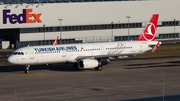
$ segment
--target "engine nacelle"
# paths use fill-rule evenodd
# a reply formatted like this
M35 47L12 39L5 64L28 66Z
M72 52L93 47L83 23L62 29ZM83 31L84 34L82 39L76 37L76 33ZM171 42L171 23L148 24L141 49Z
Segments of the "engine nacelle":
M78 67L83 69L94 68L99 66L101 64L95 59L83 59L78 62Z

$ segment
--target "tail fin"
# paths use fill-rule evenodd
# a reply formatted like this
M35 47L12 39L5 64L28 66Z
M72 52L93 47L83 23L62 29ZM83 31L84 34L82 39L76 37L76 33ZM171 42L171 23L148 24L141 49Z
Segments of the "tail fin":
M137 41L154 41L157 27L157 25L159 14L154 14L150 20L141 34L138 39L134 40Z
M56 39L53 44L53 45L57 45L58 40L59 36L58 35Z

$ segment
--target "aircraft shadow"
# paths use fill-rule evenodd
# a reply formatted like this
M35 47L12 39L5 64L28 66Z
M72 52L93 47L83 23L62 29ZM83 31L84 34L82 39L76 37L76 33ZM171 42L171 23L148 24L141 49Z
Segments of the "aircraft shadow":
M127 66L140 66L149 65L153 65L162 64L160 63L148 63L146 64L136 64L124 65Z
M96 70L94 69L88 69L82 70L78 69L74 69L73 65L75 64L69 63L67 64L65 64L61 65L61 68L60 65L55 65L49 67L49 70L56 71L68 71L73 72L71 71L75 72L79 72L77 71L81 72L79 71L92 70ZM108 64L108 62L102 62L102 64L103 66Z
M0 66L0 72L10 72L23 71L25 70L25 66L23 65L14 65L10 66ZM40 70L47 69L45 70L49 69L44 65L38 65L36 66L32 66L31 65L30 70Z
M175 67L180 66L180 65L174 64L170 65L159 65L147 66L136 67L132 67L124 68L125 69L138 69L147 68L151 68L164 67L162 68L169 67Z
M53 66L49 66L48 69L51 71L67 71L65 72L69 71L70 72L75 71L79 71L81 70L74 69L73 64L63 64L59 65L57 64L53 64Z
M167 63L179 63L180 65L180 61L172 61L168 62L164 62Z
M175 66L180 66L180 62L178 61L163 62L163 63L146 63L146 64L143 64L143 63L142 64L131 64L131 65L125 65L125 66L131 66L127 68L124 68L125 69L155 68L155 67L175 67ZM168 63L168 64L163 64L163 63ZM136 66L136 67L133 67L133 66ZM162 64L162 65L161 65ZM139 66L139 67L138 67Z
M122 100L116 100L119 101L163 101L163 97L164 97L165 101L179 101L180 97L180 95L165 95L167 96L157 96L153 97L141 98L132 99Z
M84 70L74 69L73 64L71 64L67 63L69 64L59 64L47 65L49 66L45 65L33 65L30 67L30 71L37 70L43 70L58 71L64 71L69 72L67 71L72 72L79 72ZM9 65L11 66L7 65L9 66L0 66L0 72L11 72L24 71L26 67L23 65ZM108 63L102 63L102 65L106 65ZM93 69L85 69L88 70L95 70Z

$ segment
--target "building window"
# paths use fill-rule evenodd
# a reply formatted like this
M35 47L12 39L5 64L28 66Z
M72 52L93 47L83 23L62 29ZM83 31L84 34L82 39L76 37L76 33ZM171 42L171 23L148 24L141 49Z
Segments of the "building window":
M179 33L170 33L168 34L159 34L159 38L161 39L164 38L162 39L167 38L179 38L179 36L180 38Z
M61 31L68 31L83 30L95 30L99 29L97 30L104 29L110 29L115 28L113 29L122 28L128 28L128 23L123 23L121 24L111 24L95 25L89 25L73 26L61 26ZM31 28L21 28L20 31L22 33L27 33L42 32L51 32L60 31L60 27L58 26L54 26L56 27L47 27ZM166 21L162 22L162 25L158 25L158 27L171 26L180 26L180 21L167 21L165 22ZM129 28L142 28L142 23L129 23Z

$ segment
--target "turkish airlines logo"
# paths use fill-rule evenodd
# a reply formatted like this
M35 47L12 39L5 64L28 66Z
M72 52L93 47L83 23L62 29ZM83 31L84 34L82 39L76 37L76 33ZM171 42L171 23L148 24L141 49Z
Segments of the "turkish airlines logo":
M154 24L150 22L148 22L147 26L143 32L143 36L147 41L151 41L155 38L156 28Z

